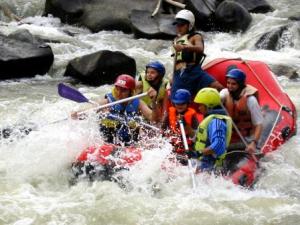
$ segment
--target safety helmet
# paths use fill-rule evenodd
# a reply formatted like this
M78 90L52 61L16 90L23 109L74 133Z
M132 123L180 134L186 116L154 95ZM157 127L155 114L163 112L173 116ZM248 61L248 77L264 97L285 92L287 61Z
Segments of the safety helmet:
M182 10L181 10L177 13L175 17L176 21L184 20L188 22L189 22L189 31L193 29L195 22L195 18L193 13L189 10L184 9ZM177 24L177 22L174 23Z
M237 81L244 83L246 78L246 76L244 72L242 70L238 69L234 69L230 70L226 75L226 78L231 78Z
M217 106L221 105L221 99L219 93L216 89L212 88L202 88L197 94L194 100L195 103L202 104L206 105L206 107L211 108L213 108Z
M114 84L116 86L131 90L134 90L135 88L135 80L132 76L125 74L121 74L123 75L119 75L116 80Z
M159 75L164 76L165 74L165 68L163 64L158 61L154 61L149 63L146 65L146 71L148 68L152 68L156 70L159 74Z
M184 89L178 89L175 93L171 100L172 100L173 105L174 104L180 104L189 103L191 99L191 94L188 90Z

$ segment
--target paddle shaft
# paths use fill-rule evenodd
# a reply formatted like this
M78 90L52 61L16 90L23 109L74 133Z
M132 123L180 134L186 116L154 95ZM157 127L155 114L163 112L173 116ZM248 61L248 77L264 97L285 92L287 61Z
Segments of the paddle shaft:
M123 99L118 100L113 102L108 103L104 105L101 105L97 107L88 109L83 111L77 114L81 115L91 110L101 110L115 105L118 104L133 100L139 98L143 97L147 95L147 93L141 93L141 94L133 96Z
M188 143L187 142L186 135L184 127L183 122L182 120L179 120L179 124L182 137L183 140L184 148L186 151L189 151ZM192 169L192 164L190 159L188 159L188 166L189 172L191 176L192 180L193 189L196 189L196 184L195 175Z

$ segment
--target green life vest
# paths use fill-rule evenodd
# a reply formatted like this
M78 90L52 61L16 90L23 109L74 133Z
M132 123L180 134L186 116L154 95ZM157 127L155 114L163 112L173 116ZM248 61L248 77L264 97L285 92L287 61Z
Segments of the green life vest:
M198 127L196 135L196 141L194 147L196 151L202 152L207 146L207 141L208 135L207 137L208 130L208 126L211 121L211 120L216 119L214 118L220 119L225 121L227 126L226 135L226 148L229 146L231 138L232 132L232 119L228 116L216 114L212 114L205 118ZM225 159L226 154L225 151L222 155L217 158L215 165L217 166L221 166L224 159Z
M167 93L167 86L169 82L168 79L164 78L163 78L162 82L159 88L158 93L156 100L158 102L162 102L164 98ZM141 76L143 87L143 93L147 92L150 88L151 86L147 80L145 78L145 72L144 72L139 76ZM148 95L141 98L151 109L152 107L152 102L151 98Z
M190 63L194 63L198 64L203 61L202 60L204 56L204 54L201 54L194 52L181 51L176 53L175 49L173 49L175 56L175 63L183 62ZM192 45L192 44L189 40L192 36L197 34L200 35L202 35L199 33L195 33L191 34L189 33L177 38L175 38L174 43L174 44L187 45ZM203 44L204 46L204 43Z

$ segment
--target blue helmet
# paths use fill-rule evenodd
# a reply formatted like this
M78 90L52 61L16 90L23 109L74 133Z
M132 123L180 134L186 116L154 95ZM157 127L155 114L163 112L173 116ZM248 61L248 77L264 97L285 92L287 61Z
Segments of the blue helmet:
M146 65L146 69L148 68L152 68L156 70L161 76L164 76L165 74L165 68L163 64L158 61L154 61L152 62L151 62Z
M238 69L234 69L230 70L226 75L226 78L231 78L240 82L244 83L246 78L246 75L242 70Z
M180 104L189 103L191 99L191 94L188 90L184 89L178 89L175 93L171 100L172 100L173 105L174 104Z

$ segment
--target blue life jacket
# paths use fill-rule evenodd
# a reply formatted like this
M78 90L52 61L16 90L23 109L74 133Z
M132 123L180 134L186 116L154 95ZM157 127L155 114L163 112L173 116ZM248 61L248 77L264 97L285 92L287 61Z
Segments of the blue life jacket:
M127 120L133 117L138 114L139 107L140 101L139 99L135 99L131 101L125 106L124 105L120 103L110 107L110 114L112 114L114 116L125 116ZM107 95L106 93L106 98L107 98L109 102L115 102L116 100L112 94L113 93L108 93ZM108 116L109 118L109 115Z

